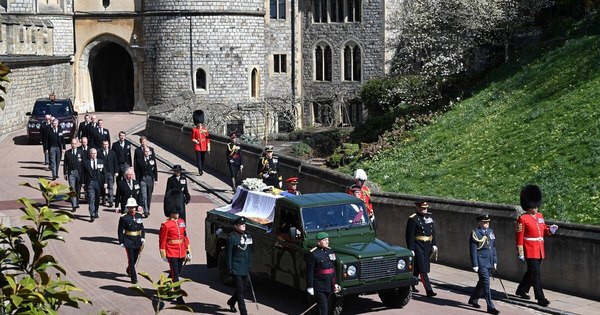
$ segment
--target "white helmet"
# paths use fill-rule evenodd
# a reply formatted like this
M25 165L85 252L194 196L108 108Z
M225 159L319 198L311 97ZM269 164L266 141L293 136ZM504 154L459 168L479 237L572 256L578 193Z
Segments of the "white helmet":
M357 179L366 181L367 180L367 176L366 172L362 169L357 169L354 174L354 178Z
M137 207L138 205L135 198L128 198L126 205L126 207Z

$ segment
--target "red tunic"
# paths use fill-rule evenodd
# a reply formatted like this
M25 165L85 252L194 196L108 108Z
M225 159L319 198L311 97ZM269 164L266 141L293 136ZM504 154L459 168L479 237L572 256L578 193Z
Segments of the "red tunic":
M551 233L548 225L546 225L542 214L538 212L534 215L526 213L520 216L517 221L516 244L520 257L522 254L525 258L536 259L545 259L544 236L549 236Z
M370 218L373 216L373 206L370 200L370 189L365 185L364 184L361 188L360 195L360 199L364 202L367 209L367 212ZM347 193L351 195L354 195L353 191L352 193L352 188L356 187L356 185L352 185L354 186L351 186Z
M194 127L192 130L192 140L196 139L199 143L195 143L195 151L208 151L208 147L210 143L209 134L208 130L206 127L202 126L203 127Z
M186 228L185 221L179 217L177 220L169 219L162 223L159 232L159 248L162 256L169 258L184 258L189 250L189 240L186 233Z

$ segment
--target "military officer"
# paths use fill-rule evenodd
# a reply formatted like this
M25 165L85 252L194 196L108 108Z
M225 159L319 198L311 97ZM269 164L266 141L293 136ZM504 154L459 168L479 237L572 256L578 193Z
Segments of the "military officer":
M297 189L298 183L299 182L298 177L291 177L286 180L287 186L287 190L286 192L291 195L301 195L301 192Z
M237 186L236 180L239 174L243 169L241 150L239 143L239 139L235 131L230 134L231 142L227 145L226 152L226 157L231 179L232 187L232 191L236 192L235 191Z
M428 211L429 205L426 201L416 201L416 212L409 217L406 229L406 239L407 247L415 253L415 259L413 275L420 278L425 288L427 297L433 297L437 295L432 288L428 275L430 271L430 257L433 253L437 255L436 239L433 218ZM413 286L413 291L418 292L417 288Z
M248 234L245 233L246 227L246 219L243 217L239 217L234 221L235 231L229 234L227 241L227 263L228 269L232 275L235 286L235 290L233 294L227 302L232 312L236 312L235 304L237 303L240 310L240 314L247 314L247 311L244 299L244 289L248 280L251 264L251 253L252 237Z
M495 236L493 231L490 227L490 218L488 214L483 214L477 217L478 224L478 228L471 231L469 242L471 264L474 271L478 273L479 279L475 288L469 299L468 304L476 308L482 307L478 303L478 299L483 295L486 301L487 307L487 312L491 314L500 314L493 304L490 288L490 276L493 270L497 269L497 257L495 243Z
M369 188L364 184L367 180L367 176L366 172L362 169L357 169L354 174L355 182L348 190L348 194L353 195L362 200L365 204L370 220L375 221L373 207L370 198L371 193ZM360 194L357 194L355 188L359 188Z
M137 274L135 266L143 249L145 241L145 232L143 224L143 218L141 214L137 212L138 206L137 202L135 198L129 198L127 201L126 207L128 211L120 217L118 228L118 238L121 247L125 249L127 255L128 265L126 272L131 277L131 283L136 284L137 282Z
M342 290L336 282L336 272L335 265L336 255L329 246L329 235L325 232L320 232L316 235L317 247L312 248L306 256L306 271L307 291L310 295L314 295L319 310L319 314L324 315L328 314L328 306L329 298L332 292L338 292Z
M71 146L70 150L65 151L64 155L63 172L65 180L67 180L71 189L76 195L71 196L71 202L72 210L74 213L78 207L79 209L79 198L81 189L81 185L83 169L83 163L84 159L82 156L82 151L78 147L78 139L74 137L71 140Z
M181 197L182 191L172 190L165 195L164 210L169 216L166 221L161 224L159 232L159 249L161 258L169 263L170 271L170 276L173 282L178 282L179 278L184 262L188 262L192 259L190 243L186 231L186 225L184 220L179 218L180 208L180 204L176 201ZM183 304L184 302L183 297L179 297L176 303Z
M278 157L273 155L273 146L269 145L264 148L263 156L259 159L258 168L257 173L258 171L259 178L262 178L264 183L269 186L277 187L277 188L281 189L282 183L282 177L279 172L278 163Z
M184 196L184 204L180 213L179 217L187 222L186 219L186 211L185 206L190 202L191 198L188 189L186 176L182 176L182 169L181 165L173 165L172 169L174 173L171 177L168 178L165 193L172 189L177 190L182 192Z
M139 181L134 178L134 171L132 167L130 167L125 170L125 178L117 183L117 188L115 196L115 205L116 211L118 211L123 215L126 211L126 203L129 198L134 198L141 205L141 194Z
M541 264L545 256L544 237L552 235L556 233L558 226L554 224L550 226L546 225L543 215L538 210L542 203L542 191L537 185L527 185L521 190L520 197L520 202L521 206L526 212L520 216L517 221L516 231L516 242L519 260L527 262L527 271L524 275L516 291L516 295L525 299L530 299L528 292L533 285L535 298L540 306L546 306L550 304L543 292L541 278Z

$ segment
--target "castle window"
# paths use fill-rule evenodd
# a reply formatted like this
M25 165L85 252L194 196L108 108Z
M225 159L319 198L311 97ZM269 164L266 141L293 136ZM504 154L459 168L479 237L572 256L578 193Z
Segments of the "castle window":
M251 80L250 85L251 83L250 89L251 87L251 97L256 98L258 98L259 94L259 90L260 82L258 70L255 68L253 68L251 74Z
M325 43L321 43L316 47L314 55L315 63L315 81L332 81L332 51L330 47Z
M328 5L327 4L328 0L313 0L313 19L314 23L327 23L327 9Z
M361 0L347 0L346 2L347 22L360 22L361 20Z
M270 18L272 19L285 20L286 18L286 6L285 4L286 0L270 0Z
M207 86L206 76L206 72L202 69L201 68L196 70L196 89L206 90Z
M361 52L360 47L354 43L350 43L344 46L342 57L343 56L342 64L343 66L343 81L361 81Z
M32 28L31 31L31 41L32 43L36 43L37 42L36 35L37 32L35 28Z
M313 23L330 23L338 22L342 23L347 22L361 22L362 6L362 0L312 0L313 14Z
M273 61L274 69L274 73L285 73L287 72L286 65L286 55L284 54L274 54L274 63Z
M102 0L103 6L105 9L109 7L110 5L110 0Z

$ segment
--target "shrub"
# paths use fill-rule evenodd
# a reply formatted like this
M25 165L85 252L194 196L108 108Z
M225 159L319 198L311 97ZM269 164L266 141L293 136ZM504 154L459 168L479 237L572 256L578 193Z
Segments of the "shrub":
M292 154L297 157L300 158L310 157L312 154L312 149L307 143L301 142L296 144L292 147Z

